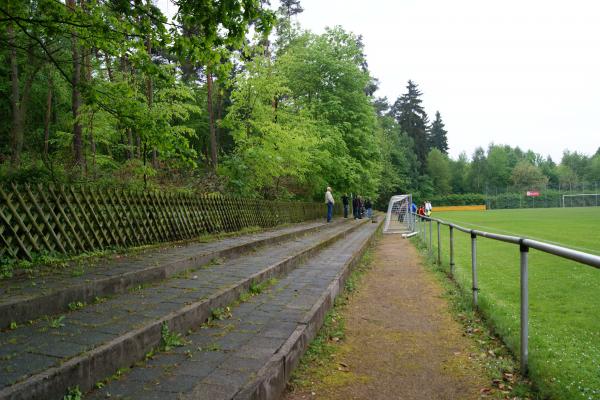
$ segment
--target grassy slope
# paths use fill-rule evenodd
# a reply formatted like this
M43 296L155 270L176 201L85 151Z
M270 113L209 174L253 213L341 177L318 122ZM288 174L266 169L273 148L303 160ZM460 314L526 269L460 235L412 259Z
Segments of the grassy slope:
M530 290L530 373L544 395L559 399L600 399L600 270L532 250L530 254L529 286ZM457 212L435 213L435 217L483 230L514 234L558 243L584 251L600 254L600 208L579 208L573 209L502 210L481 212ZM518 355L519 337L519 252L517 246L486 239L478 238L478 264L480 308L512 349ZM471 287L470 254L470 237L466 234L455 232L456 277L463 288ZM446 253L442 263L448 265L448 229L444 227L442 231L442 254Z

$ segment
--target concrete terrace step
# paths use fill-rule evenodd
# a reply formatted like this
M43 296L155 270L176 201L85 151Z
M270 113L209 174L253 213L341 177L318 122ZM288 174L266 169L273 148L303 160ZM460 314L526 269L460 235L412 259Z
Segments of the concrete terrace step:
M58 273L34 279L24 278L4 281L0 281L0 329L8 327L13 322L20 323L38 318L45 315L50 315L66 311L71 302L92 302L95 298L123 292L132 287L166 278L190 268L205 264L215 259L226 258L242 254L261 246L277 243L295 237L317 231L328 225L322 222L310 222L262 232L224 239L207 243L194 242L172 247L150 250L134 255L100 260L100 264L89 268L76 276L71 273Z
M114 399L147 400L157 399L164 400L179 399L186 400L277 399L283 391L292 371L296 366L301 356L322 325L326 313L332 306L352 267L360 258L380 224L366 224L340 241L321 251L298 266L268 290L233 308L231 318L198 328L186 336L186 345L165 353L160 353L132 368L118 379L89 393L85 398L89 400Z
M293 237L279 243L263 247L242 257L227 260L220 264L211 263L184 275L166 280L147 287L117 295L105 301L48 321L40 320L33 324L0 333L0 399L60 399L68 387L78 385L84 390L90 389L94 383L122 367L126 367L139 360L160 342L162 324L167 323L172 332L185 332L207 320L214 308L223 307L236 299L254 283L287 273L299 263L363 225L354 221L339 224L330 224L309 235Z

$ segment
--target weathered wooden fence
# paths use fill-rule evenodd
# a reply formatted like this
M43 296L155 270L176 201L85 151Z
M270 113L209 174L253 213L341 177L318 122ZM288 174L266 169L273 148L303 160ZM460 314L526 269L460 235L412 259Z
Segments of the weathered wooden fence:
M52 253L73 254L110 248L138 246L146 244L194 238L204 233L229 232L252 226L271 227L281 224L304 221L324 217L324 205L318 203L269 201L257 199L246 199L216 195L198 195L152 191L138 191L81 187L56 187L39 185L35 187L23 186L0 189L0 259L32 259L35 254Z

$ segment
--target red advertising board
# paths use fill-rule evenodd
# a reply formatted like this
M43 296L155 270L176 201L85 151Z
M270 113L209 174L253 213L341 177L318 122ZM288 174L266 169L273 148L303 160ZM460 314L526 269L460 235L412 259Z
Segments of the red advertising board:
M527 194L525 194L529 197L536 197L540 196L540 195L539 191L527 191Z

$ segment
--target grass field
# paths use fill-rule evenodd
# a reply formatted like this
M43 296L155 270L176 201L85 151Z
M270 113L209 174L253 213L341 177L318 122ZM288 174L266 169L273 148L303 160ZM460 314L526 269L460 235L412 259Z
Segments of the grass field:
M529 257L530 318L529 355L530 374L544 398L600 400L600 270L531 249ZM582 208L556 209L529 209L434 213L433 217L457 223L462 226L487 231L529 237L600 255L600 208ZM480 309L515 354L519 355L519 246L478 237L477 246ZM471 288L470 235L455 231L456 279L463 288ZM442 262L446 269L449 263L448 248L448 228L442 226ZM434 223L433 243L435 248L437 236Z

